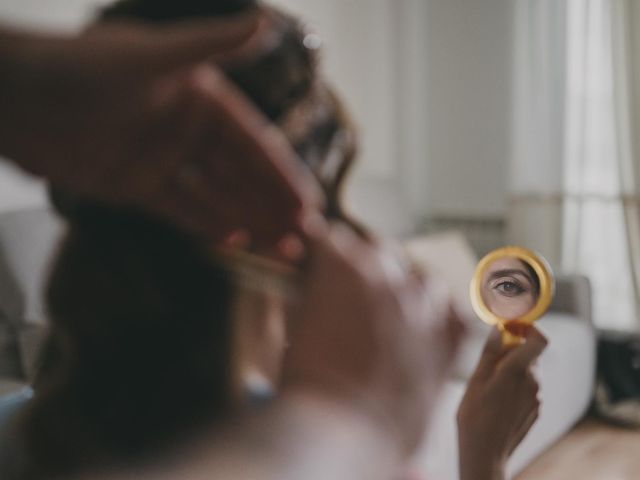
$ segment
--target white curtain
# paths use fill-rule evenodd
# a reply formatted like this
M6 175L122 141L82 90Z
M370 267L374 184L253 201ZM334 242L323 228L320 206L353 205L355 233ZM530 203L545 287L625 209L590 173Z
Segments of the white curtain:
M514 21L515 25L514 67L512 146L509 182L508 227L507 237L510 243L521 245L540 251L550 262L554 269L558 269L561 263L562 183L562 173L564 128L566 5L564 1L554 0L516 0Z
M590 277L594 291L594 318L598 326L615 329L632 329L638 325L636 269L638 246L636 182L632 140L632 107L630 38L632 24L626 0L570 0L568 4L566 134L564 168L563 266L566 270L584 273Z
M590 278L593 288L594 321L599 328L636 331L640 326L638 315L638 273L640 269L640 231L638 225L638 162L634 152L634 143L639 135L634 127L634 67L638 62L632 53L634 23L633 0L569 0L554 3L564 8L562 24L550 16L550 6L543 12L544 1L528 0L522 2L521 12L528 12L529 25L552 25L564 57L543 65L534 54L520 61L520 76L523 65L547 80L561 78L559 82L549 82L539 98L525 100L524 96L537 89L517 79L519 96L516 100L516 124L521 126L533 121L538 128L519 128L523 138L515 138L513 178L523 178L523 164L536 171L536 161L522 150L537 144L538 152L557 160L557 164L541 174L553 179L551 191L526 192L515 182L513 204L529 204L528 209L511 209L519 215L513 218L515 236L525 236L534 230L538 236L538 243L562 271L586 274ZM554 105L556 118L541 118L530 114L544 105ZM545 228L537 230L531 214L546 207ZM543 40L535 36L545 32L540 29L521 33L531 44L540 46ZM555 135L549 132L544 120L555 123Z

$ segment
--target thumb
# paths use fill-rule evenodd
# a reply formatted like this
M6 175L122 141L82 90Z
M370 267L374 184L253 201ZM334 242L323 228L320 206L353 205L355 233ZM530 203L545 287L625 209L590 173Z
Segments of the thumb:
M149 62L156 65L160 70L168 70L208 60L219 63L231 60L237 57L247 56L260 47L270 24L267 14L255 8L240 14L226 16L214 19L192 21L170 26L153 28L150 32L157 44L149 53L152 57Z
M476 371L475 375L486 378L490 377L493 373L497 365L507 352L513 347L503 345L501 333L497 327L493 327L488 337L481 355Z
M504 358L500 369L507 374L518 373L525 370L537 359L547 346L547 340L535 327L531 326L527 331L524 344L512 348Z

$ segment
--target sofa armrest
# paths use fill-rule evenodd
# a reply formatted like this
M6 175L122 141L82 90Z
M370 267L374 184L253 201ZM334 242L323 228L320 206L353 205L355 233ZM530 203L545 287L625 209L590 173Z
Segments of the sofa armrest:
M585 276L581 275L557 275L556 280L556 291L551 305L549 310L555 312L571 314L587 322L592 325L592 304L591 287L589 279Z

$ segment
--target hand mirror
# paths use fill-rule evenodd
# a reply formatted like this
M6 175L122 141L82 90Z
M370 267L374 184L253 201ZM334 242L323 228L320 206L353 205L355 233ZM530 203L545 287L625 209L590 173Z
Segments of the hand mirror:
M475 312L485 323L497 326L502 332L503 344L521 343L524 332L522 327L531 324L546 312L551 302L555 287L553 274L547 262L541 255L521 247L509 246L492 251L479 261L470 285L471 302Z

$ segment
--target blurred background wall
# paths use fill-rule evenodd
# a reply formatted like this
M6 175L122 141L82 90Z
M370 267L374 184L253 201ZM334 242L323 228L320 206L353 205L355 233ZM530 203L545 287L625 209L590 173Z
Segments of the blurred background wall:
M284 5L304 14L313 22L326 40L327 69L349 101L363 132L362 164L351 192L353 208L380 230L393 233L405 233L418 229L456 226L501 229L506 208L507 182L511 144L513 45L513 2L509 0L487 0L471 2L466 0L352 0L348 1L278 0Z

